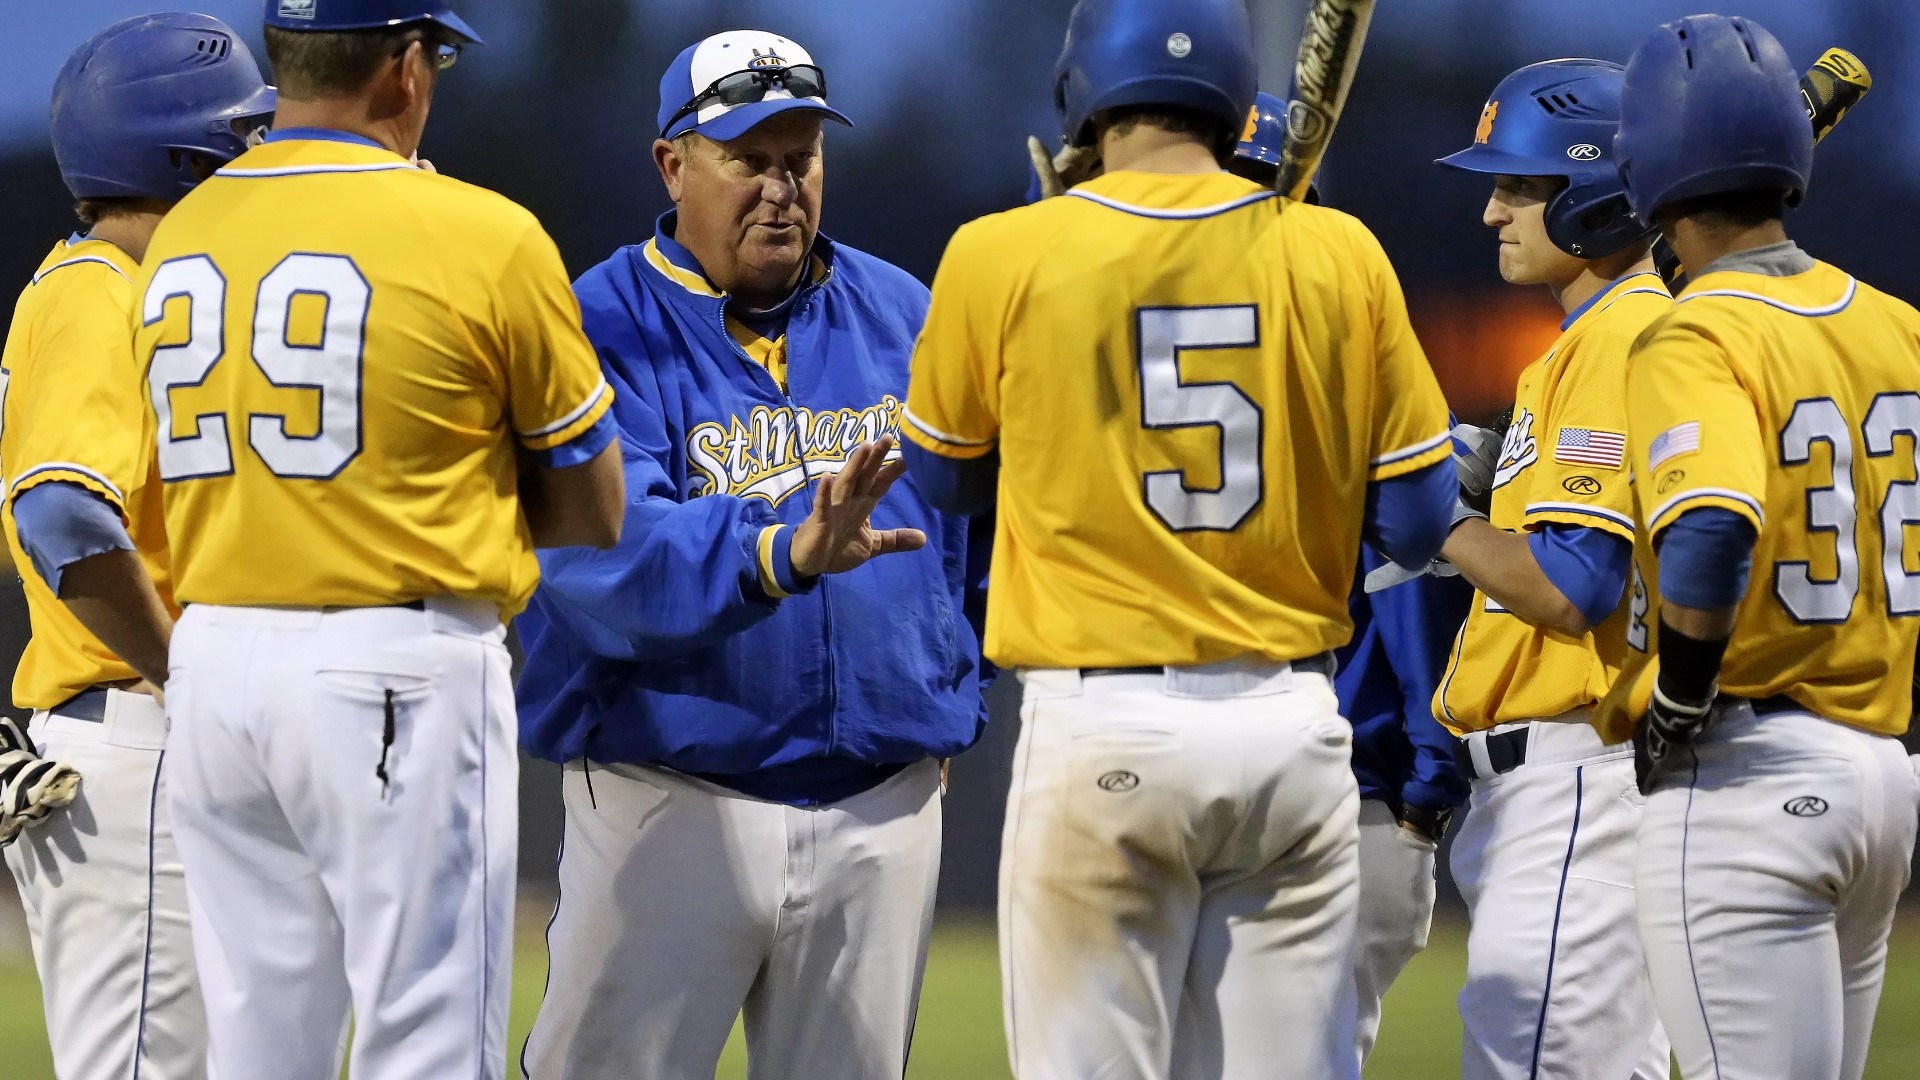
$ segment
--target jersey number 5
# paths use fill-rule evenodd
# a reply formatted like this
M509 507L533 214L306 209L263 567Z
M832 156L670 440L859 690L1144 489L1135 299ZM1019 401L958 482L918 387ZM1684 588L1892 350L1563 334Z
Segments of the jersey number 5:
M365 324L372 287L347 256L299 253L287 256L259 281L252 311L251 359L273 387L318 391L319 426L312 436L289 435L286 414L255 411L247 416L248 445L275 475L290 478L330 479L359 453L362 439L360 410ZM235 470L226 413L197 413L192 419L192 434L175 435L173 392L203 384L226 355L227 279L207 255L171 259L156 270L143 299L143 321L150 326L163 318L169 301L186 299L188 333L185 342L155 348L148 371L149 392L157 421L157 457L162 480L171 481L229 475ZM296 344L287 338L295 303L302 296L315 298L324 308L318 342Z
M1798 402L1779 439L1781 462L1788 466L1808 464L1813 443L1826 442L1831 449L1832 473L1826 486L1809 486L1806 495L1808 529L1835 535L1836 575L1828 580L1815 580L1806 561L1780 561L1774 569L1774 593L1789 615L1800 623L1839 623L1849 618L1858 593L1861 555L1856 531L1858 510L1853 482L1854 445L1850 426L1838 405L1828 397ZM1907 570L1906 531L1920 526L1920 481L1891 481L1881 498L1879 513L1882 541L1879 558L1891 615L1920 616L1920 574ZM1860 429L1869 458L1893 455L1898 436L1906 436L1916 472L1920 476L1920 393L1906 391L1880 394L1874 400Z
M1232 382L1187 383L1180 378L1179 361L1182 351L1205 349L1246 349L1258 345L1257 308L1251 305L1180 308L1144 308L1137 310L1137 355L1143 427L1155 431L1212 425L1219 430L1219 488L1208 490L1191 488L1181 470L1149 472L1143 476L1143 497L1148 508L1172 531L1232 531L1261 503L1264 488L1262 459L1263 411Z

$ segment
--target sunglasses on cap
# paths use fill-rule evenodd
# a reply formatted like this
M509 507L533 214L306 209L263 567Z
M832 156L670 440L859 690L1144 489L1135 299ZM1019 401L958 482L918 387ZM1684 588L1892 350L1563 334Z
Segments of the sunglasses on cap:
M670 118L663 131L670 130L684 118L697 112L708 104L716 101L730 108L762 101L777 83L795 98L825 98L826 84L824 74L818 66L803 64L779 68L741 70L721 77L690 100Z

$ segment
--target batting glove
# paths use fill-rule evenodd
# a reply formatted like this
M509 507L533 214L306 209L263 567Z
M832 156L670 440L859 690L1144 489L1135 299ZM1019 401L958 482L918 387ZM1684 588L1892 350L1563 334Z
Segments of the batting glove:
M1491 429L1461 423L1452 429L1455 448L1454 462L1458 473L1462 501L1484 516L1490 509L1490 499L1503 440L1502 434Z
M1422 570L1411 570L1390 561L1372 571L1365 578L1364 591L1371 594L1423 576L1450 577L1459 575L1458 569L1444 559L1435 559Z
M11 718L0 717L0 847L11 843L21 831L43 820L54 811L70 805L78 793L80 774L70 766L39 757L27 736Z
M1667 696L1657 681L1653 685L1649 707L1636 726L1633 737L1636 783L1641 795L1650 795L1665 764L1678 750L1691 744L1710 719L1713 700L1712 694L1703 704L1680 703Z

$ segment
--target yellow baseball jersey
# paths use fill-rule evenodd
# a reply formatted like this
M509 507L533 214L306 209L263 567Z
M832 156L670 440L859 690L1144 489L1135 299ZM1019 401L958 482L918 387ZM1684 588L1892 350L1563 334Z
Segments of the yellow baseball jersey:
M1640 333L1671 306L1671 297L1656 274L1646 273L1618 279L1565 320L1560 340L1519 375L1512 423L1502 444L1488 518L1497 529L1526 533L1551 523L1599 529L1632 542L1635 534L1627 460L1626 366L1631 347ZM1467 619L1456 638L1447 672L1434 695L1434 713L1458 735L1504 723L1553 717L1601 701L1625 657L1626 601L1609 618L1578 638L1527 623L1478 590Z
M986 654L1005 666L1073 667L1203 663L1248 656L1290 661L1333 648L1351 636L1347 599L1357 560L1366 485L1445 461L1451 453L1444 399L1410 326L1401 289L1379 243L1351 216L1286 200L1234 176L1117 172L1081 185L1067 195L969 223L952 240L936 276L929 315L914 357L903 433L929 452L963 460L999 451L998 515L985 638Z
M518 495L518 462L530 457L571 465L555 456L591 437L604 440L611 395L580 325L579 309L556 248L531 214L497 194L420 169L373 143L337 133L282 132L219 171L178 205L159 227L137 283L136 355L147 371L178 595L185 603L305 607L386 605L443 595L494 602L509 616L523 607L539 576Z
M97 684L138 678L137 674L86 629L38 574L21 547L13 514L14 498L49 481L75 484L97 495L117 510L163 598L169 598L168 565L157 478L152 473L150 420L128 330L137 264L114 244L77 238L55 245L17 301L0 366L0 476L5 476L4 529L8 552L22 581L33 633L14 675L13 701L20 708L47 709Z
M1820 716L1877 733L1898 736L1908 725L1916 641L1920 631L1920 316L1913 308L1823 263L1786 279L1742 272L1712 272L1691 283L1670 312L1648 330L1634 350L1628 373L1630 452L1638 476L1637 513L1649 542L1639 547L1631 660L1601 716L1603 737L1625 740L1644 705L1658 623L1658 562L1650 543L1681 514L1698 507L1719 507L1746 518L1758 530L1750 580L1720 672L1721 692L1747 698L1788 697Z

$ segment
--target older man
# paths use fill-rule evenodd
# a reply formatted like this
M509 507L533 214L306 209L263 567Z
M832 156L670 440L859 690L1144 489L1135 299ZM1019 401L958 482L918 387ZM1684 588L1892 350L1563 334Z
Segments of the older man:
M799 45L765 32L737 31L711 37L682 52L663 79L655 159L674 204L649 242L621 250L575 286L614 394L631 497L622 544L607 553L569 552L544 562L545 583L520 628L530 656L520 689L524 740L530 752L566 764L561 897L548 935L553 975L523 1063L537 1077L711 1078L735 1017L743 1010L755 1077L899 1077L907 1050L933 904L941 834L939 760L969 746L981 728L975 584L987 545L968 543L968 520L936 512L902 475L892 439L929 293L901 270L820 236L822 121L848 122L826 104L824 75Z

